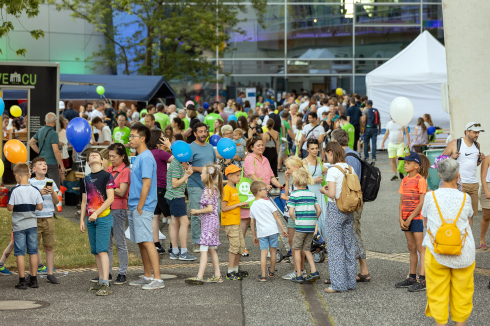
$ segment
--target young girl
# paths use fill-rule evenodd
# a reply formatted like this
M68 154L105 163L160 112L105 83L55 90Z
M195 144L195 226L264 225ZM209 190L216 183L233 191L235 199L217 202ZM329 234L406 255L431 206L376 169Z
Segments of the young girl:
M423 116L424 124L425 124L427 128L431 126L435 126L434 125L431 118L430 114L424 114Z
M428 139L427 128L424 122L423 118L418 118L417 123L417 134L410 144L410 151L414 151L414 146L427 144L428 143Z
M200 264L197 277L192 277L185 280L186 283L200 285L205 284L203 279L208 259L207 256L209 250L214 270L214 276L207 279L207 282L214 283L222 283L223 279L220 272L218 256L216 252L217 247L220 245L219 238L220 221L218 215L218 205L219 197L223 192L222 174L219 166L211 165L206 165L202 170L201 179L205 187L200 201L201 209L191 209L190 215L200 215L201 223L201 237L199 242L200 246Z

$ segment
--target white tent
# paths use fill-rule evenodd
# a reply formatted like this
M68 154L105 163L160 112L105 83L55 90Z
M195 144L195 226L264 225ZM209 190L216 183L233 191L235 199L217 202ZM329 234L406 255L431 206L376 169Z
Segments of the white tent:
M390 119L389 107L393 99L399 96L407 97L414 105L414 116L409 126L414 127L419 117L426 113L430 114L435 125L444 128L449 128L449 114L443 111L441 95L441 84L447 80L446 56L444 46L427 31L423 31L411 44L398 54L378 68L366 75L367 97L373 101L373 107L379 109L383 127ZM378 137L378 148L380 148L382 138Z

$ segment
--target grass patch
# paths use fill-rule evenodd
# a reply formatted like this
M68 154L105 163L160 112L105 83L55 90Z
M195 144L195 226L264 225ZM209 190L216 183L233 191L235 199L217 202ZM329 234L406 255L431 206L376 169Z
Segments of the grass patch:
M82 234L79 229L79 224L67 218L57 215L58 219L55 219L55 234L56 244L54 248L55 256L54 264L56 268L61 269L88 267L96 267L95 259L90 250L90 246L87 232ZM11 238L12 226L11 213L5 208L0 208L0 256L10 242ZM4 264L10 270L17 270L16 262L13 251ZM129 253L129 266L141 265L142 261L134 255ZM117 251L114 246L114 257L113 266L119 266ZM43 262L46 263L44 249L40 250ZM26 268L28 265L28 256L26 256Z

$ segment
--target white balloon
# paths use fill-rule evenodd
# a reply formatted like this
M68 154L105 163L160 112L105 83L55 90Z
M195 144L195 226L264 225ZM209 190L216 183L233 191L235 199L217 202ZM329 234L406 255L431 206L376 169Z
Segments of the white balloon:
M408 98L404 97L397 97L391 102L390 107L390 114L392 119L398 124L402 126L407 126L412 119L414 114L414 108L412 102Z

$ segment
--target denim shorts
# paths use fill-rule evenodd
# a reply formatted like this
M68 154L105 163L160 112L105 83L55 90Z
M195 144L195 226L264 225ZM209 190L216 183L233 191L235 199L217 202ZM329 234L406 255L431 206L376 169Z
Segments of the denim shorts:
M14 256L25 256L27 248L27 255L34 255L38 253L38 249L37 248L38 244L37 233L37 227L33 227L35 228L31 228L13 232L14 244Z
M102 252L108 252L109 244L110 240L110 236L113 224L113 217L111 213L109 215L102 217L97 218L95 221L91 222L86 220L87 224L87 228L91 250L92 255L96 255Z
M170 208L170 212L174 217L178 217L187 216L187 209L184 196L179 198L175 198L171 200L165 199L167 201L168 205Z
M413 233L418 232L423 232L423 220L412 220L410 225L408 229L409 230L401 230L404 231L409 231Z
M270 247L274 248L278 248L279 244L278 243L278 234L275 234L264 237L258 238L259 240L260 249L263 250L267 249Z
M129 222L130 236L130 240L136 243L153 242L152 225L154 214L153 212L142 210L141 216L136 209L129 212L128 220Z

